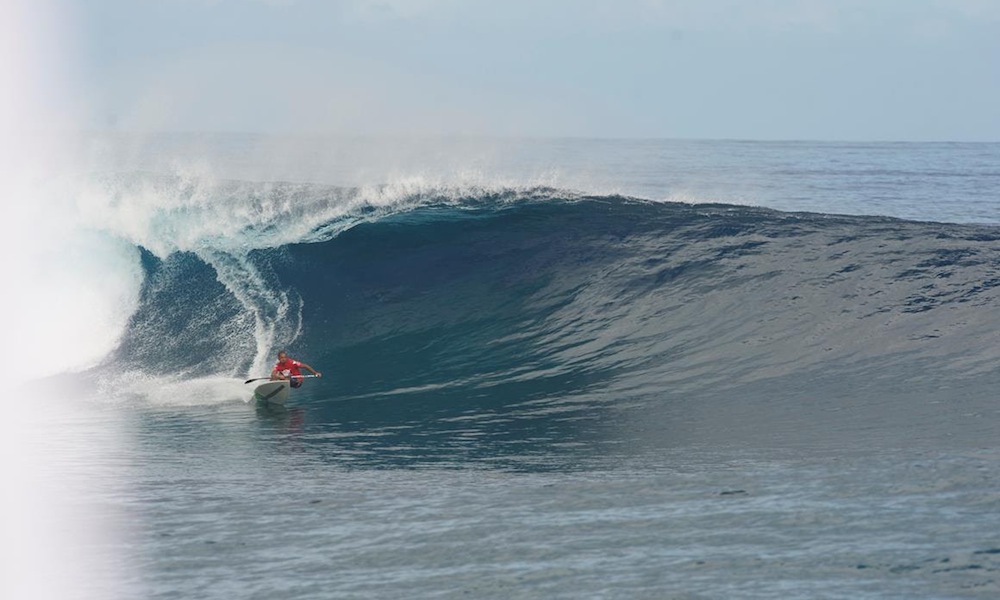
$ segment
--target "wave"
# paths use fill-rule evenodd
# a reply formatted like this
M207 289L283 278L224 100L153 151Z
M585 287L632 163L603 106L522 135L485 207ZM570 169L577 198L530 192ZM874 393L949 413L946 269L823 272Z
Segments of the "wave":
M1000 231L994 227L914 222L888 218L791 213L747 206L654 202L619 196L596 196L535 187L451 188L420 184L373 188L227 182L208 186L141 177L140 189L114 184L131 198L167 185L176 200L130 237L141 249L144 278L139 303L115 352L99 370L177 377L262 375L276 350L283 347L335 378L338 397L384 395L545 405L549 411L598 402L753 391L764 395L791 388L837 390L877 385L927 390L991 373L999 357L992 329L1000 313Z

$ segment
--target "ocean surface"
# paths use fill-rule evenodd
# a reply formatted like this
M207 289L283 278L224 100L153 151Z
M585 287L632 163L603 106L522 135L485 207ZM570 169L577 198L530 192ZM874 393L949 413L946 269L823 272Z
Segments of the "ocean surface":
M17 203L35 225L18 240L24 286L11 337L33 381L8 395L3 426L3 598L292 598L997 598L1000 587L1000 144L444 138L439 139L96 134L46 140L46 160L21 173ZM324 374L294 391L287 407L256 405L246 379L265 376L282 348Z

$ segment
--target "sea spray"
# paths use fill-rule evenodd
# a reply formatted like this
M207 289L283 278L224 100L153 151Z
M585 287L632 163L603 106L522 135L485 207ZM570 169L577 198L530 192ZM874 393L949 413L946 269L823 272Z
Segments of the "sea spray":
M219 280L252 316L254 325L252 333L256 351L249 366L237 364L232 375L253 374L263 374L269 371L270 360L276 348L284 348L293 343L302 330L301 312L302 302L294 291L283 289L273 274L267 275L247 257L218 251L203 250L197 255L214 269Z

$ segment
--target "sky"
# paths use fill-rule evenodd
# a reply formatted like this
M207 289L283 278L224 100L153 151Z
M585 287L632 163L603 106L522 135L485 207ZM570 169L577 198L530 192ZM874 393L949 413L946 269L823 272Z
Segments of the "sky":
M660 138L954 141L1000 141L1000 0L271 0L6 0L21 5L17 26L19 64L6 69L9 79L31 72L33 91L8 106L28 105L51 126L104 130L294 133L539 136Z

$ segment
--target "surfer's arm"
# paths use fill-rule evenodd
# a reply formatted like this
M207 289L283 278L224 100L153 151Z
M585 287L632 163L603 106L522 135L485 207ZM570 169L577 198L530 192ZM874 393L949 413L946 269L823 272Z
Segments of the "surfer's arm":
M301 362L299 366L309 371L314 375L317 377L322 377L322 374L314 369L309 365Z

